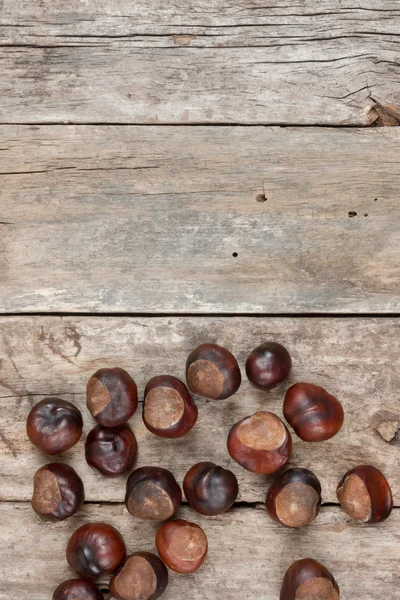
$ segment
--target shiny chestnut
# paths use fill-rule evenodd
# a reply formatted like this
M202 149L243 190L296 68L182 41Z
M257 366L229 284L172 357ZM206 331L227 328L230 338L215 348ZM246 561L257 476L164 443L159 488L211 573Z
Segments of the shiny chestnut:
M105 427L116 427L124 424L132 417L136 410L138 405L138 400L137 387L135 382L126 371L118 367L113 368L104 368L100 369L90 377L87 386L87 406L94 419L101 425Z
M164 524L157 532L155 541L158 552L162 560L174 571L180 573L192 573L198 570L204 561L208 550L208 543L206 535L200 526L185 520L175 520Z
M393 500L390 486L384 475L375 467L368 465L360 465L348 471L337 486L337 497L343 509L349 516L358 521L366 523L378 523L385 520L390 516L393 506Z
M153 377L147 384L145 389L142 418L145 425L151 432L158 436L168 438L178 438L183 436L191 430L197 420L198 414L198 410L185 384L177 378L169 375L164 375Z
M207 343L201 345L191 352L187 360L186 367L186 377L189 388L195 393L205 397L217 400L228 398L237 391L241 383L241 373L236 359L227 349L215 344Z
M266 411L256 413L241 420L232 427L229 434L227 445L230 456L243 467L249 471L256 473L265 474L273 473L285 465L289 458L292 450L292 442L290 433L279 417L273 413Z
M84 501L84 486L82 480L73 468L66 464L58 463L49 463L40 468L35 474L33 482L34 486L32 500L32 506L35 512L45 520L60 521L66 519L76 513Z
M251 384L255 387L261 390L269 390L275 387L288 377L291 370L292 364L291 356L286 348L282 344L270 341L260 345L253 350L248 357L246 363L246 374Z
M307 558L294 562L285 573L280 595L280 600L339 600L340 594L339 587L332 574L322 564L312 558Z
M165 590L168 584L168 572L167 568L160 558L154 554L149 552L136 552L129 555L117 574L113 576L110 582L110 592L115 600L155 600L161 596Z
M93 583L83 579L71 579L65 581L59 585L53 593L52 600L104 600L103 595Z
M305 441L312 442L317 442L327 440L336 435L342 427L344 419L344 414L342 406L339 401L322 387L308 383L296 383L289 388L286 394L283 407L283 413L285 418L300 438Z
M130 475L127 481L126 488L125 504L129 512L134 516L141 519L160 521L169 519L180 507L182 499L182 492L180 487L172 473L166 469L159 467L141 467L134 470Z
M38 449L47 454L52 455L56 455L65 452L74 446L79 440L82 434L83 422L81 413L78 408L69 402L58 398L47 398L37 403L31 410L27 419L27 434L30 440Z
M93 580L112 574L118 569L124 560L126 555L126 549L124 541L120 533L112 526L108 524L99 522L101 523L90 523L82 526L73 533L67 545L66 554L67 560L71 568L82 577L86 579Z
M200 462L192 467L186 474L183 483L183 489L187 500L191 508L204 515L211 516L218 515L228 510L236 500L238 493L238 482L236 477L232 472L217 465L211 462Z
M321 486L319 480L312 472L307 469L301 468L291 468L276 478L269 489L266 498L266 506L268 513L273 520L282 525L288 527L296 528L305 526L309 524L315 519L319 512L321 503Z
M85 444L85 455L87 463L102 474L108 477L119 477L131 469L137 456L137 443L134 435L129 426L125 425L117 427L104 427L98 424L88 434Z

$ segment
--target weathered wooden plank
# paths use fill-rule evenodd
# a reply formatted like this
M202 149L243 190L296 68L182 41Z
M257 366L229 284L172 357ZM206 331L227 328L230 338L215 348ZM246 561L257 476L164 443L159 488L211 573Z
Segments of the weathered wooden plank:
M269 519L263 508L236 508L221 517L208 518L202 517L186 508L180 510L179 516L192 520L203 527L209 539L209 552L205 563L198 572L188 577L170 572L170 583L162 599L190 598L197 600L223 598L229 600L250 599L277 600L284 571L293 561L310 556L324 563L332 571L340 586L342 600L384 600L397 598L400 581L398 566L400 555L398 536L400 521L399 510L394 511L390 519L379 527L364 526L351 523L338 507L329 507L323 510L317 520L304 531L292 531L283 529ZM133 519L122 505L87 505L75 516L65 522L57 524L43 524L33 513L29 505L0 503L0 561L2 572L0 583L0 600L7 600L11 597L21 600L48 600L57 584L72 575L65 561L65 545L75 528L89 521L105 521L117 527L124 536L129 551L141 550L154 551L154 537L157 525ZM100 587L107 590L107 581Z
M0 129L1 170L0 175L0 308L1 312L39 311L188 312L379 312L400 310L399 151L400 129L360 130L199 127L97 127L75 126L33 127L5 126Z
M168 318L115 318L3 317L0 321L0 400L1 500L28 500L31 495L31 481L36 468L50 460L32 447L25 434L25 420L32 405L46 395L59 395L76 403L85 415L85 435L93 425L85 406L85 388L88 377L101 366L121 366L131 372L138 384L141 398L147 380L156 374L169 373L184 379L185 362L190 350L203 341L217 342L230 348L238 358L245 379L239 392L229 400L216 402L198 399L199 421L191 433L179 440L167 440L155 437L143 427L139 412L131 422L139 444L138 465L160 464L172 470L180 482L188 469L198 461L211 460L231 469L237 474L240 486L240 500L246 502L263 502L271 479L248 473L231 460L226 449L227 434L232 424L247 415L262 409L272 410L281 415L284 392L289 384L301 380L316 382L327 388L342 401L346 416L342 431L327 443L309 444L294 438L294 452L290 464L312 468L322 481L324 502L336 502L336 484L348 469L360 463L372 463L383 470L392 484L396 505L400 500L399 448L393 431L393 443L384 440L376 431L376 414L389 411L400 416L399 396L400 321L396 319L366 319ZM244 375L244 362L251 349L266 339L281 340L292 352L294 366L290 381L270 393L262 393L251 387ZM85 464L82 441L62 458L77 468L86 485L87 499L94 501L123 501L125 480L108 480L95 473Z

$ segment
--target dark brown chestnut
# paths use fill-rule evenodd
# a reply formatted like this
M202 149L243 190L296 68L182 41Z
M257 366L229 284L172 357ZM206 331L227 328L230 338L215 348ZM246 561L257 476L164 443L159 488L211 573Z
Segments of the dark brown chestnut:
M322 564L312 558L307 558L294 562L285 573L280 595L280 600L339 600L340 594L338 585L331 573Z
M40 468L34 475L34 487L32 499L32 506L35 512L44 519L54 521L61 521L75 514L84 501L84 486L82 480L73 468L66 464L58 463L49 463Z
M161 437L170 438L178 438L183 436L191 430L197 420L198 410L185 384L180 380L175 377L167 375L154 377L148 382L145 390L142 416L145 426L153 433Z
M273 520L282 525L288 527L296 528L305 526L311 523L319 513L321 502L321 486L319 480L310 470L302 468L291 468L284 473L277 477L270 487L266 497L266 506L268 513Z
M227 445L230 456L243 467L249 471L262 474L270 474L275 472L285 465L290 456L292 448L292 442L290 433L279 417L273 413L266 411L260 411L241 420L232 427L229 434Z
M207 537L202 528L195 524L184 520L174 520L165 524L157 531L155 543L159 554L163 561L174 571L180 573L192 573L198 570L204 561L208 550L208 544Z
M160 558L154 554L149 552L136 552L129 555L117 574L113 576L110 582L110 592L115 600L155 600L161 596L167 587L169 578L167 568Z
M288 377L292 364L291 356L284 346L275 342L269 341L260 345L253 350L248 357L246 363L246 374L251 384L255 387L261 390L269 390L275 387Z
M390 516L393 506L393 500L390 486L384 475L375 467L368 465L360 465L348 471L337 486L337 497L343 509L349 516L358 521L366 523L378 523L385 520Z
M181 489L172 473L166 469L159 467L140 467L132 472L127 480L125 502L128 511L134 516L141 519L146 519L158 521L167 520L177 511L181 504L182 498L182 494Z
M191 508L204 515L211 516L218 515L228 510L236 500L238 493L238 482L236 477L232 472L221 467L211 462L200 462L192 467L186 474L183 483L183 487L186 498Z
M195 393L205 397L217 400L228 398L237 391L241 383L241 373L236 358L227 349L215 344L207 343L201 345L191 352L187 360L186 367L186 377L189 388Z
M38 449L47 454L52 455L56 455L65 452L74 446L79 440L82 434L83 422L81 413L76 406L67 401L57 398L47 398L37 403L30 412L27 419L27 434L30 440Z
M99 522L101 523L89 523L78 528L72 535L67 545L66 554L67 560L71 568L82 577L86 579L93 580L112 574L118 569L124 560L126 555L126 549L124 541L120 533L112 526L108 524Z
M117 427L104 427L98 424L88 434L85 444L85 455L87 463L102 474L108 477L119 477L131 469L137 456L137 443L134 435L129 426L125 425Z
M94 584L83 579L70 579L60 584L53 593L52 600L104 600L103 595Z
M316 442L328 440L337 434L343 425L344 418L344 414L342 406L339 401L322 387L308 383L296 383L289 388L286 394L283 407L283 413L285 418L294 430L298 437L305 441L312 442Z
M104 368L100 369L90 377L87 386L87 406L94 419L101 425L105 427L116 427L124 424L132 417L136 410L138 405L138 400L137 387L135 382L126 371L118 367L113 368Z

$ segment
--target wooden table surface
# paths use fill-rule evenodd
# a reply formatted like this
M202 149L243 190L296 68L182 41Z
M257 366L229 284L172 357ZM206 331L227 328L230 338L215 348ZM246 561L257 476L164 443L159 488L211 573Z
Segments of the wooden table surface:
M147 379L163 372L183 378L186 357L197 344L208 341L225 345L237 355L243 375L246 356L267 338L283 342L291 352L294 366L290 379L272 392L262 394L245 380L236 395L220 403L197 397L199 421L183 440L161 440L143 428L140 407L131 424L140 445L137 466L156 464L172 469L180 483L191 464L210 459L236 472L241 490L236 505L222 517L204 518L184 504L178 514L202 525L209 539L209 555L202 569L190 576L172 574L164 600L277 600L284 572L293 561L310 555L324 563L336 576L343 600L394 600L399 597L400 523L400 202L400 2L396 0L293 0L269 5L263 0L166 0L52 0L0 1L0 600L50 600L57 583L72 575L65 560L65 545L72 532L83 522L105 520L121 529L129 550L154 550L155 525L132 518L123 505L125 478L109 481L93 471L84 462L83 441L93 423L85 407L85 381L99 367L119 365L137 380L141 400ZM313 469L323 484L323 505L320 515L307 529L284 530L268 518L263 504L271 478L249 474L231 460L226 449L226 436L233 423L256 410L271 409L281 415L285 389L298 380L317 382L339 397L345 409L345 426L335 438L322 444L308 444L295 437L291 464ZM84 413L84 436L77 446L58 459L76 467L86 486L86 504L73 518L59 524L42 523L30 507L33 473L50 459L34 449L24 434L27 413L38 400L55 395L75 402ZM395 508L389 520L376 527L352 522L339 508L334 489L345 471L360 463L371 463L384 471L393 488ZM107 595L107 580L98 584Z

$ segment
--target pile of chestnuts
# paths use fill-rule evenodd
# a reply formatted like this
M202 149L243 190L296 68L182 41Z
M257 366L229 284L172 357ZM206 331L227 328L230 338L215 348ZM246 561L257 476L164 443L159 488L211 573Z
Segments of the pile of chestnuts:
M208 543L206 534L197 523L173 518L182 503L182 490L171 471L158 466L143 466L133 470L138 448L135 436L127 423L139 406L136 382L122 368L101 368L87 382L87 408L97 424L87 435L85 443L86 462L105 477L119 477L127 473L125 501L127 510L134 518L162 522L155 536L155 543L159 556L139 550L128 555L122 535L110 524L99 522L86 524L78 528L69 539L66 550L67 562L79 577L62 582L53 593L53 600L101 600L103 595L93 582L106 576L110 577L110 592L115 600L154 600L162 595L168 584L168 568L178 573L193 573L201 567L207 555ZM318 515L321 504L321 483L311 470L298 467L280 471L289 460L292 449L292 436L289 429L277 415L269 411L260 411L233 424L227 437L227 449L231 458L248 471L259 474L277 474L266 495L266 510L271 519L288 529L308 526ZM237 360L226 348L208 342L191 351L186 364L186 383L171 375L154 376L145 387L142 415L144 424L151 433L163 438L178 438L187 434L197 423L198 410L190 392L215 400L223 400L235 394L241 385L241 373ZM339 433L344 421L343 408L338 400L322 387L311 383L295 383L286 392L283 404L283 416L300 440L313 443L327 440ZM343 509L351 518L364 523L377 523L389 518L393 504L391 489L384 475L372 465L360 465L349 470L338 484L337 497ZM67 451L79 441L83 428L82 415L75 405L57 398L48 398L33 406L27 420L27 434L32 443L43 453L53 456ZM78 473L67 464L51 462L42 467L34 474L32 507L41 518L51 521L63 521L78 511L85 499L84 485ZM192 466L183 479L183 490L186 500L192 509L205 516L218 516L233 507L239 492L238 482L234 473L206 460ZM307 558L291 564L284 577L279 600L339 600L339 586L327 568L312 558ZM290 374L292 363L291 356L285 347L275 342L266 342L254 349L247 358L245 368L248 379L257 389L267 391L282 383Z

